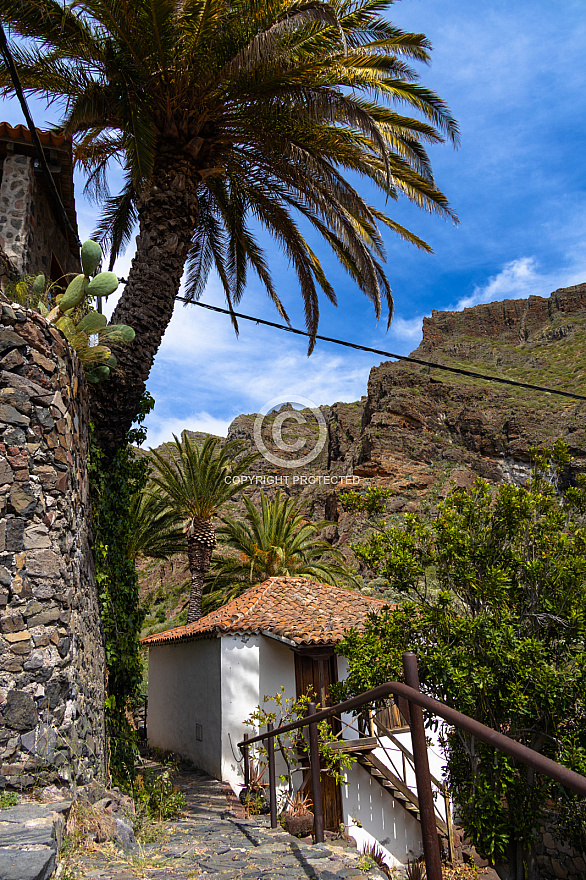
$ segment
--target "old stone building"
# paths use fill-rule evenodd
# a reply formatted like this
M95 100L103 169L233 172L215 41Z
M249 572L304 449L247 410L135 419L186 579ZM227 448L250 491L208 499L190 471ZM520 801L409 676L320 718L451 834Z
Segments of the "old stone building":
M67 273L80 271L79 250L76 239L53 204L29 130L23 124L13 127L4 122L0 124L0 284L3 291L11 279L30 274L42 273L56 281ZM44 153L71 226L77 230L74 196L71 140L51 132L38 131Z

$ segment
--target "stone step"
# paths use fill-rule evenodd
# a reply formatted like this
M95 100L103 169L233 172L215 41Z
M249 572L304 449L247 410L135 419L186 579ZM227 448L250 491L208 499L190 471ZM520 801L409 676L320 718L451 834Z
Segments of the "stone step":
M63 814L72 804L69 800L48 806L26 803L0 811L0 880L49 880L54 870L65 824Z

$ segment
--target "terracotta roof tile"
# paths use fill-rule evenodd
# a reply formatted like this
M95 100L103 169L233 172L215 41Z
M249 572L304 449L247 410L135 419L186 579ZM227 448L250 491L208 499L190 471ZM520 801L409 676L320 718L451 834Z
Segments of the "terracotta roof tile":
M343 589L301 578L287 577L274 577L249 589L237 598L192 624L175 628L144 638L141 643L149 646L203 638L224 633L268 633L301 645L337 643L342 638L345 631L351 628L362 628L369 613L379 611L389 603L373 597L365 596L357 591Z
M13 127L8 122L0 122L0 137L21 141L25 141L32 144L32 136L29 128L24 125L20 124ZM42 144L48 147L58 148L64 144L71 145L71 138L52 132L37 129L37 133Z

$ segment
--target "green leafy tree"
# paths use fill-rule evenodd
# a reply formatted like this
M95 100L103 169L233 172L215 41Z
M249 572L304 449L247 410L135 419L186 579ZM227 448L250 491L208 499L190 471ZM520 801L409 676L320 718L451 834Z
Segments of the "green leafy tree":
M181 522L186 538L187 552L191 578L191 584L187 623L193 622L202 616L202 592L216 542L215 531L212 519L224 504L240 491L242 485L233 478L245 473L259 453L245 453L246 444L239 441L231 441L223 445L218 437L208 437L199 448L185 433L181 441L174 435L174 444L169 444L167 455L155 450L150 453L156 469L151 476L151 487L160 491L163 499L173 513L177 522Z
M274 576L303 576L334 585L342 583L358 586L358 580L347 564L341 551L334 548L325 540L318 537L318 533L332 523L327 521L311 522L296 501L277 492L272 500L262 492L260 509L246 496L242 499L246 510L243 522L223 516L217 535L224 546L235 554L219 554L214 557L206 590L209 610L219 606L240 594L249 587Z
M344 509L351 513L360 514L370 521L377 522L377 518L382 517L388 502L392 498L394 494L392 490L386 490L377 486L370 486L363 492L358 492L351 490L339 493L339 499Z
M507 485L495 489L479 479L469 492L455 488L439 507L431 523L416 515L405 515L404 524L375 534L356 552L396 590L406 596L402 607L371 620L364 634L350 633L338 650L349 658L351 671L343 692L349 695L401 676L401 652L416 651L425 692L524 744L584 774L586 764L586 477L578 477L575 485L561 489L570 461L565 445L557 442L550 451L535 453L534 475L526 487ZM533 844L547 800L557 803L563 834L585 850L584 804L551 782L462 732L447 731L445 737L449 781L464 828L478 849L494 860L503 878L536 877Z
M93 391L93 415L100 441L109 454L120 444L138 409L145 382L171 316L186 263L188 299L198 299L212 266L216 268L231 309L242 297L249 268L255 272L282 316L286 315L255 232L262 226L274 236L298 277L309 331L317 332L320 288L334 304L337 298L314 251L299 229L298 219L314 229L373 304L377 317L385 300L392 311L391 289L382 269L384 246L380 230L384 225L418 247L431 250L423 240L370 205L346 178L354 174L394 201L402 194L423 209L453 218L448 202L434 180L425 145L458 138L457 127L442 99L421 84L411 62L428 62L430 46L424 35L403 32L382 17L391 0L183 0L62 0L0 0L0 14L13 39L10 45L25 90L64 108L58 129L75 138L75 157L88 176L88 190L106 205L97 233L110 245L111 266L138 221L137 251L112 321L129 325L136 331L136 346L119 354L121 370ZM106 178L111 161L120 163L125 178L120 194L109 195ZM7 68L0 65L0 87L13 88Z

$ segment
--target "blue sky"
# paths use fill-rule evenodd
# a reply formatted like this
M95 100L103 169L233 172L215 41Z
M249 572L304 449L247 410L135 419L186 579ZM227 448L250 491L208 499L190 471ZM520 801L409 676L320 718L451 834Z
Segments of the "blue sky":
M545 296L557 288L586 281L586 161L584 157L586 6L582 0L565 0L554 8L550 0L477 0L403 0L390 7L390 18L403 29L425 33L434 45L431 67L420 67L421 81L447 101L462 130L461 147L456 151L446 145L433 147L431 152L436 179L460 217L459 226L422 213L406 201L386 206L392 216L430 242L435 254L424 254L387 232L387 270L395 297L395 318L388 334L385 320L377 324L370 305L318 243L314 242L338 294L339 309L323 304L320 332L398 353L410 353L420 342L422 317L435 309L458 309L478 303L537 294ZM178 305L148 382L157 404L148 421L148 445L156 445L185 428L223 432L238 413L259 411L266 401L280 396L284 402L301 396L320 404L355 400L365 393L369 371L381 358L319 342L309 359L303 339L244 322L237 340L226 317ZM273 274L294 325L303 328L303 314L294 275L276 246L267 241ZM272 320L280 319L253 275L240 310ZM76 190L82 240L91 234L97 209L83 201L81 177ZM55 116L38 102L30 103L38 127ZM13 124L23 121L17 104L6 101L2 117ZM223 305L218 282L212 279L202 300ZM118 275L127 274L131 250L117 264Z

